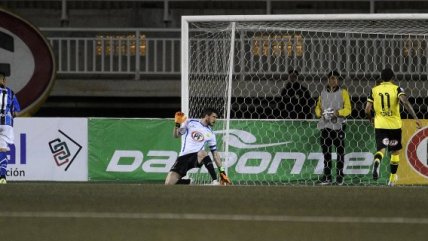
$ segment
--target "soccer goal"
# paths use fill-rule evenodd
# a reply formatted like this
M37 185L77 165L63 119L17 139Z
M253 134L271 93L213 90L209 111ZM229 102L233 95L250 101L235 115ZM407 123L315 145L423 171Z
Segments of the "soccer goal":
M320 133L314 111L316 102L322 90L327 84L327 73L334 70L340 74L339 84L347 89L351 98L352 112L347 119L345 145L345 184L373 185L386 183L389 171L389 161L386 157L381 164L381 174L379 180L373 181L371 176L373 156L375 149L374 129L365 118L364 109L369 92L379 79L381 69L391 67L400 86L404 88L419 117L423 119L426 115L428 56L428 14L336 14L332 15L267 15L245 16L186 16L182 18L182 109L190 118L199 118L204 107L213 107L219 110L222 120L214 127L222 157L228 173L235 184L314 184L318 182L324 167L320 143ZM403 128L403 149L400 159L399 175L401 184L428 184L427 148L424 133L420 134L411 120L405 120ZM199 184L210 180L204 168L190 174ZM295 74L297 70L297 79L293 82L302 85L289 84L289 74ZM337 156L333 147L333 177L336 172L334 166ZM403 119L412 118L402 109ZM420 138L415 142L415 136Z

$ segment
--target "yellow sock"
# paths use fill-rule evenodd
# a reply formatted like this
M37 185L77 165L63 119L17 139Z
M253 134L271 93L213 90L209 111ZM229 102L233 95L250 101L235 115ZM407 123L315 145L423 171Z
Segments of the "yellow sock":
M374 161L376 162L380 162L383 158L384 154L380 151L379 151L375 153L374 157Z
M390 164L390 169L392 174L396 174L396 173L398 169L399 163L400 159L399 161L399 155L391 155Z

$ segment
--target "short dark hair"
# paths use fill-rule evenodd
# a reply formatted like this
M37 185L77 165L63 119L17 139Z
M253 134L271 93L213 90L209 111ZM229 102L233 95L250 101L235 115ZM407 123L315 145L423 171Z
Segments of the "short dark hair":
M381 71L381 80L384 81L388 81L392 80L394 76L394 72L390 68L386 68Z
M299 75L299 74L298 70L291 68L288 70L288 74L291 75L292 74Z
M333 70L331 71L327 74L328 79L329 78L333 76L338 77L340 77L341 76L337 70Z
M204 109L202 113L202 118L206 116L207 115L212 115L210 114L214 113L218 115L219 115L219 113L216 109L209 107L205 109Z
M6 77L6 73L5 72L1 72L0 70L0 76Z

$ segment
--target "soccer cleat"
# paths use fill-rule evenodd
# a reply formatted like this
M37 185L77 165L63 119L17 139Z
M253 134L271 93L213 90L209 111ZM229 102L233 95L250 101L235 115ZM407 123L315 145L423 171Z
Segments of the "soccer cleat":
M323 180L325 181L320 181L320 183L318 184L323 185L331 185L332 184L332 180Z
M398 180L398 175L396 174L390 174L389 180L388 182L388 186L395 186Z
M375 161L374 159L373 172L373 180L376 180L374 181L378 180L379 176L380 161L376 159Z
M320 180L319 183L319 185L328 185L332 184L332 178L327 176L323 175Z
M343 176L337 176L336 179L335 185L339 185L340 186L344 185L344 180Z
M0 184L6 184L7 183L6 178L0 178Z
M213 180L211 184L211 185L216 186L216 185L220 185L220 182L217 180Z

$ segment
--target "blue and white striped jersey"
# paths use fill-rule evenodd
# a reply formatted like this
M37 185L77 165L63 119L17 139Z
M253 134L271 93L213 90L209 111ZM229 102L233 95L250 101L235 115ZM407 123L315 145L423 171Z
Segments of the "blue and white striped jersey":
M14 113L20 111L20 106L16 96L12 90L7 87L0 86L0 125L6 125L13 126L13 123Z
M209 126L205 126L198 120L190 119L183 123L181 128L185 131L182 136L181 148L180 155L181 156L191 153L199 152L199 151L204 149L206 143L208 145L211 151L216 151L217 147L216 146L216 139L215 135L212 130Z

